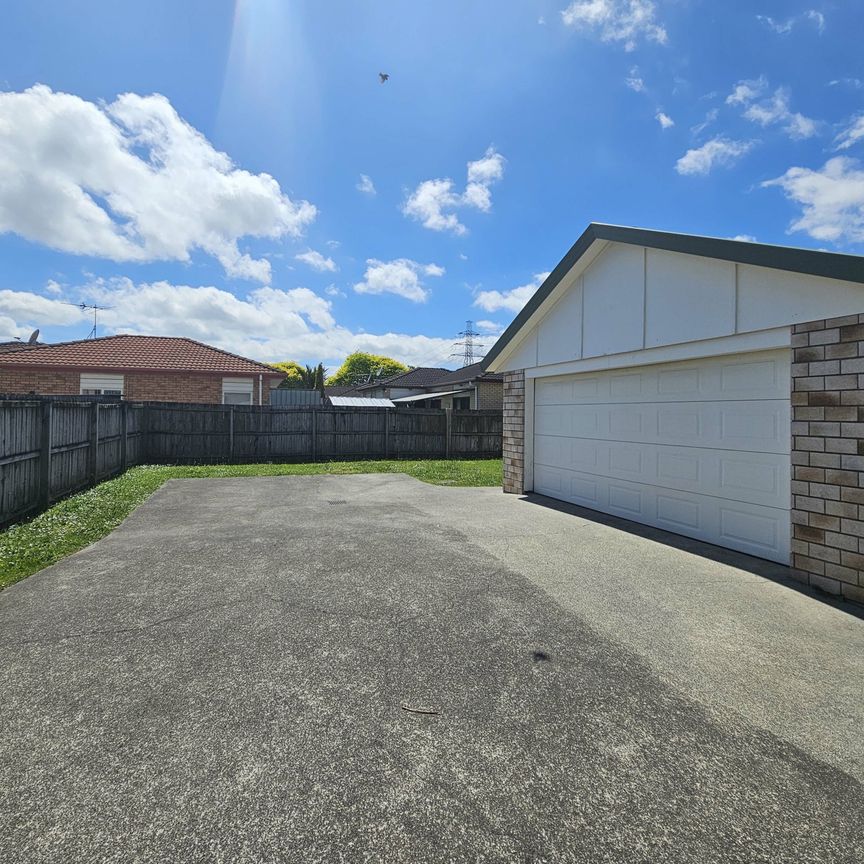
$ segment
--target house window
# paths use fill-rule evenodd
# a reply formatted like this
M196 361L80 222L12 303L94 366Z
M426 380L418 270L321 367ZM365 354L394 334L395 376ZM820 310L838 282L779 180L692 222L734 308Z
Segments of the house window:
M222 404L228 404L249 405L253 404L254 383L252 379L246 378L223 378L222 387Z
M80 374L80 395L89 395L122 396L124 392L124 375L119 375Z
M429 401L430 408L439 409L442 407L442 399L433 399Z
M470 410L471 406L471 396L465 397L459 397L453 399L453 410Z

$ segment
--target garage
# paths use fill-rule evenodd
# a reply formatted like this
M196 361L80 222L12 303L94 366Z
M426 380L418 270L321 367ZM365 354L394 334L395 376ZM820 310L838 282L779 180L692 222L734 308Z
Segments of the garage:
M546 496L791 566L793 575L832 592L864 600L864 390L864 260L862 256L592 223L530 298L484 359L483 370L504 374L504 492Z
M781 350L747 355L539 379L535 382L534 455L534 491L587 507L785 563L789 557L790 463L789 350Z

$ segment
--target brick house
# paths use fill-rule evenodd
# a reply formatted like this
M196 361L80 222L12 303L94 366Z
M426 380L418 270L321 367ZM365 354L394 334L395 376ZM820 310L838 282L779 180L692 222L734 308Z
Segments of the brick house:
M284 374L266 365L188 338L129 335L119 335L35 347L21 344L20 349L0 351L0 393L20 395L33 393L41 395L117 395L129 400L229 404L268 404L270 389L278 385Z
M503 374L483 371L479 362L454 370L437 367L419 367L384 379L355 387L351 394L391 399L396 405L453 409L458 410L502 410L503 398Z

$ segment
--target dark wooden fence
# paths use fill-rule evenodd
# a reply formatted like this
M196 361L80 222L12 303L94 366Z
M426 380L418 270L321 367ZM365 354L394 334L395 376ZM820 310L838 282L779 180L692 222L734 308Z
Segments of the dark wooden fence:
M22 398L0 400L0 526L44 509L49 503L141 463L295 462L354 459L405 458L496 458L502 454L502 412L404 408L273 407L137 403L98 399Z
M145 409L141 404L98 400L21 399L0 401L0 524L6 524L45 507L52 502L71 493L91 486L140 462L143 454L142 422Z

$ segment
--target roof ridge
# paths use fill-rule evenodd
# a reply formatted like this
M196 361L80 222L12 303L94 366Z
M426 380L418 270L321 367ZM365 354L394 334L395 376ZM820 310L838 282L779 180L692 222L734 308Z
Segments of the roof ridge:
M258 361L201 341L185 336L154 335L143 334L119 333L104 336L51 343L40 343L44 347L51 348L98 342L105 342L120 339L138 339L182 341L208 349L247 363L251 363L260 367L265 371L272 373L278 371L268 364ZM22 347L26 347L26 343L22 343ZM18 353L10 351L5 353Z

